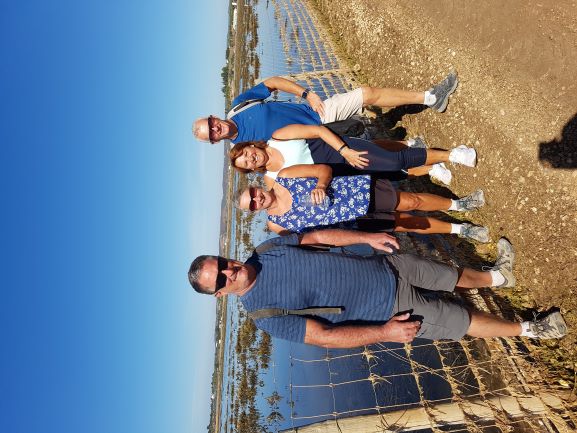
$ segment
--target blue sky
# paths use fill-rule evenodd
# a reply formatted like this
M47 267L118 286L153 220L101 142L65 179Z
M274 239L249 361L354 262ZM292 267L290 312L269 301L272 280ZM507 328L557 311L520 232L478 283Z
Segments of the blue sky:
M195 142L190 131L192 119L207 113L223 114L224 101L220 73L225 61L228 3L223 0L202 1L70 0L4 2L0 19L1 188L2 194L2 299L0 306L2 349L0 364L0 431L13 433L204 432L209 420L210 388L213 360L214 300L194 294L186 279L188 264L197 254L218 252L223 148Z

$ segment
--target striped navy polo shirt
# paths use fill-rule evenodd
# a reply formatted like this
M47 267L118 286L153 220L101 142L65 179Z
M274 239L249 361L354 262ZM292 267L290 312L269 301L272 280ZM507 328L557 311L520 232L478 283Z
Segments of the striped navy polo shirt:
M324 315L323 318L332 323L351 321L376 322L385 322L390 318L396 292L396 279L383 256L362 257L330 252L317 252L298 248L298 235L294 234L287 236L274 238L263 243L259 248L263 252L259 254L255 251L246 262L257 270L256 282L249 292L240 298L243 305L248 312L266 308L299 309L313 307L344 307L344 312L339 315ZM303 342L305 334L305 318L297 316L286 316L255 320L256 326L275 337L297 342Z

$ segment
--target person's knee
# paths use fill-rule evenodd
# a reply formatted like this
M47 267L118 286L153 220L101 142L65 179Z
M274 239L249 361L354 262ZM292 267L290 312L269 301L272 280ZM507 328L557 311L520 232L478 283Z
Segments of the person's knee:
M363 86L361 87L363 98L363 106L370 105L371 105L375 98L375 89L371 87Z
M396 210L404 211L415 210L419 209L422 204L422 198L418 194L414 193L408 193L404 192L400 194L399 200L399 204Z

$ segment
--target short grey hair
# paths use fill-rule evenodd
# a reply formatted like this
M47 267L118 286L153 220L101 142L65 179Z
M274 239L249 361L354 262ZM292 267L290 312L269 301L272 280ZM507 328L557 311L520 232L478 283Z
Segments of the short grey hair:
M202 294L207 294L212 295L214 292L214 287L211 293L210 288L202 287L199 282L200 274L202 268L206 260L213 259L218 260L218 256L210 255L200 255L192 262L188 272L188 276L189 282L195 291Z

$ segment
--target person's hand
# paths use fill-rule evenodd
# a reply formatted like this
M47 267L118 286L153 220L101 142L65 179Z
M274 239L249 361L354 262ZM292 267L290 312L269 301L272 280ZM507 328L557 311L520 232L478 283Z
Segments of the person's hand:
M324 188L318 188L313 189L310 194L313 202L313 203L317 205L322 203L326 196L326 192Z
M318 113L320 117L324 119L325 113L325 107L324 103L320 97L315 93L311 91L312 92L309 92L306 99L309 104L314 111Z
M341 152L341 154L350 165L358 169L362 169L368 166L369 160L368 158L361 156L369 153L366 151L356 151L346 146Z
M376 249L384 251L389 253L393 252L393 249L400 249L397 239L393 236L386 233L365 233L364 239L367 244Z
M410 342L413 340L420 329L421 325L421 321L409 321L410 313L406 313L404 314L392 317L386 324L382 325L383 331L383 341L389 342L406 343Z

